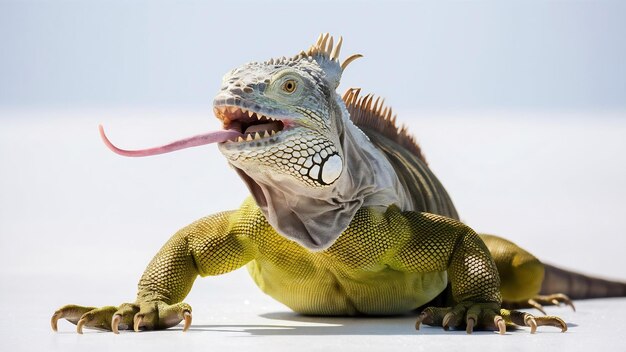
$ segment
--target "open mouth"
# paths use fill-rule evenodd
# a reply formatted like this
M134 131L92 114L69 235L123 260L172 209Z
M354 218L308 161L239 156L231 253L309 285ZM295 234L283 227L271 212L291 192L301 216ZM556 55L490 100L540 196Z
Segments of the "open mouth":
M99 126L99 130L102 140L108 148L119 155L131 157L141 157L155 155L172 152L178 150L214 143L224 143L233 142L233 143L254 141L266 139L270 142L273 142L272 138L283 131L289 129L294 123L284 119L281 120L239 107L233 106L218 106L214 108L216 116L223 122L223 129L185 138L163 145L151 148L130 150L120 148L113 144L106 135L102 126Z
M214 108L215 115L222 121L224 130L229 130L238 132L242 134L231 140L233 142L245 142L267 138L271 138L285 129L285 123L278 119L236 106L218 106Z

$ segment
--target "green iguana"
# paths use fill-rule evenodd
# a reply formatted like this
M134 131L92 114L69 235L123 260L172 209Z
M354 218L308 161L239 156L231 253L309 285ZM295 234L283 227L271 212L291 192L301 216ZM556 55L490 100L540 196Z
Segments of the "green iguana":
M58 319L64 318L77 325L79 334L84 327L111 330L116 333L121 329L145 330L170 328L184 320L184 331L191 325L191 307L183 301L197 276L221 275L246 265L260 289L298 313L316 315L388 315L419 311L416 328L424 324L467 330L492 329L505 333L507 324L529 327L532 334L543 324L567 330L566 322L555 316L537 316L512 309L523 307L542 308L541 304L572 304L569 298L625 296L626 284L589 278L544 265L523 249L502 238L478 234L459 221L456 210L442 185L428 168L420 149L404 128L397 128L392 110L370 95L360 98L360 89L351 89L342 97L335 93L345 66L361 55L352 55L340 64L339 57L342 39L334 46L332 37L325 33L310 49L293 57L246 64L228 73L214 102L214 111L224 129L150 149L131 151L115 148L99 126L102 138L110 149L125 156L146 156L209 143L218 143L219 149L247 185L252 195L239 209L207 216L178 231L161 249L148 266L139 283L136 302L98 308L68 305L56 310L50 322L56 332Z

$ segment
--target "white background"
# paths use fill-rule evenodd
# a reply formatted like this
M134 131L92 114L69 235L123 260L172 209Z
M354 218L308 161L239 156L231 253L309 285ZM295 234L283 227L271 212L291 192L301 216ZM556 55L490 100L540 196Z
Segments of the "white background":
M126 159L110 153L99 140L96 124L103 123L113 141L124 147L147 147L219 127L209 105L223 73L244 62L294 54L310 45L321 30L344 36L344 53L361 52L367 56L348 68L340 91L354 85L384 96L418 139L431 166L449 192L464 221L477 230L503 235L551 263L595 275L626 279L625 237L626 113L625 6L620 2L432 2L379 4L366 2L274 3L263 5L251 3L152 2L0 1L0 211L0 345L22 350L219 348L258 349L379 349L388 346L422 351L433 347L462 348L510 347L552 350L556 346L573 350L624 343L624 329L620 317L626 307L623 299L580 302L576 314L562 308L551 309L571 323L568 334L554 334L547 328L534 337L521 330L504 337L480 334L471 337L427 328L418 334L412 332L413 317L386 319L326 319L299 317L255 288L244 271L198 281L187 300L194 308L194 332L183 335L178 331L116 336L99 333L76 337L70 323L60 323L61 334L53 334L47 325L51 313L62 304L111 305L134 299L136 281L150 258L175 230L202 216L238 206L247 194L244 185L228 167L214 145L146 159Z

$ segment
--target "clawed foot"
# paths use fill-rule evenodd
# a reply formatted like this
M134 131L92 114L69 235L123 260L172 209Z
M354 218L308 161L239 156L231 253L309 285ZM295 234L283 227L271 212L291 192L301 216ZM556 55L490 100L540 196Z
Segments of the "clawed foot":
M563 320L555 316L536 317L528 313L513 310L501 309L498 303L461 303L453 307L440 308L432 307L427 308L418 316L415 327L418 331L422 323L431 326L441 326L446 330L453 328L464 328L469 335L476 329L485 330L494 330L503 335L506 331L506 325L530 327L530 333L535 333L538 326L552 326L560 328L563 333L567 330L567 326Z
M573 303L569 297L563 294L553 294L549 295L538 295L533 298L528 300L528 304L534 308L540 311L545 315L546 313L543 308L544 305L554 305L558 306L562 304L565 304L571 307L574 312L576 311L575 307Z
M188 331L192 321L191 307L185 303L179 303L171 305L161 302L148 302L137 304L125 303L118 307L108 306L99 308L93 307L86 307L74 305L67 305L61 308L54 313L51 319L51 326L54 331L58 331L58 320L64 318L77 326L77 333L83 334L83 328L89 328L112 331L117 334L122 330L133 330L137 332L141 330L154 330L165 329L175 326L184 320L183 331Z

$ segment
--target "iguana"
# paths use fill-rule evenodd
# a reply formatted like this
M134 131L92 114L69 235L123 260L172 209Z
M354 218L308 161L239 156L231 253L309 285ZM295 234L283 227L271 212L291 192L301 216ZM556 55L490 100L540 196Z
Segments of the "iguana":
M166 329L184 321L184 332L192 322L191 306L183 302L197 276L221 275L246 265L260 289L298 313L316 315L388 315L419 311L415 328L423 324L459 329L494 329L504 334L507 325L527 326L533 334L541 324L567 330L567 324L557 316L537 316L512 309L562 303L572 305L570 299L626 295L626 284L589 278L544 265L521 247L497 236L479 235L460 221L451 199L427 165L419 147L405 129L396 127L393 111L371 95L360 96L360 89L349 89L343 97L335 93L346 65L362 55L352 55L340 63L341 38L334 46L332 37L325 33L310 48L293 57L245 64L225 75L222 86L214 101L214 111L224 130L192 137L162 147L132 151L119 149L110 142L100 125L101 136L110 149L124 156L147 156L209 143L218 143L219 149L252 193L240 208L205 217L178 231L159 251L140 278L136 302L102 308L66 305L55 312L50 322L54 331L61 317L77 325L78 334L84 327L111 330L116 333L121 329L145 330Z

